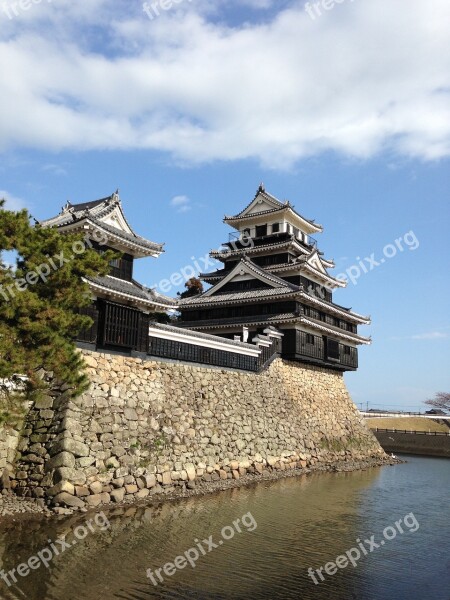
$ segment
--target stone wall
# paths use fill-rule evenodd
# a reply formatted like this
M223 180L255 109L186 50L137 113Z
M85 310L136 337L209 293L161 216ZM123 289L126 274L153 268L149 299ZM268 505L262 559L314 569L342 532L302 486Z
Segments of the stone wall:
M54 388L50 395L38 401L29 413L20 447L21 455L15 484L20 494L44 498L59 506L80 507L145 498L153 493L173 491L180 487L194 487L198 481L214 481L240 478L248 474L268 474L281 470L312 467L323 464L383 457L384 453L349 397L342 374L324 368L308 366L276 359L263 374L256 374L83 351L88 366L91 383L89 391L76 400L70 400L62 389Z
M6 469L11 475L13 474L17 448L19 441L20 433L18 429L13 427L1 426L0 429L0 474Z
M0 412L4 411L9 414L5 421L0 423L0 477L3 473L7 473L9 477L13 476L17 454L17 449L19 442L21 429L23 424L18 410L10 411L10 404L6 393L2 390L0 393ZM2 477L0 483L0 487L5 485L6 479Z

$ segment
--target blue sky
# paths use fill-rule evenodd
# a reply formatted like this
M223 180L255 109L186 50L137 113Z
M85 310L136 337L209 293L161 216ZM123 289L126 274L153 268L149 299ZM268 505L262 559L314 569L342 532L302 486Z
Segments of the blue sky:
M38 220L55 214L66 201L80 202L108 195L118 187L128 219L139 234L167 245L162 258L139 260L135 277L152 286L196 262L203 267L207 252L226 240L230 231L222 222L223 214L234 214L249 202L261 181L277 198L290 200L302 214L324 225L324 233L316 236L325 255L336 260L336 273L355 272L360 261L370 270L369 256L381 263L335 294L335 301L373 318L372 325L359 330L373 337L373 345L360 350L360 370L345 376L354 400L370 407L395 405L416 410L425 398L449 388L449 347L450 335L448 265L449 253L450 57L449 40L450 5L446 1L394 3L389 0L360 0L338 4L312 19L301 2L243 1L228 2L184 1L150 20L139 2L103 0L76 3L66 0L54 0L0 13L0 190L11 208L26 206ZM394 243L403 239L402 252Z

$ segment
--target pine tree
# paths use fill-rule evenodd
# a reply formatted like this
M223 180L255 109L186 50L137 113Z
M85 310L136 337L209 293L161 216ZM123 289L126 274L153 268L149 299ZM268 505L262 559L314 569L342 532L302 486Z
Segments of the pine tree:
M20 375L25 376L25 385L29 399L40 392L45 385L41 377L43 370L52 372L55 379L68 387L72 395L79 395L88 387L88 381L84 371L84 362L73 341L78 332L92 324L92 319L77 312L91 303L89 286L82 278L105 275L109 269L109 262L115 255L111 252L100 254L91 248L90 242L79 234L62 235L56 230L31 225L28 211L13 212L4 209L4 201L0 200L0 259L4 251L14 251L16 258L14 267L8 266L0 262L0 381L9 381Z
M186 290L182 293L178 293L178 296L182 299L192 297L203 293L203 285L200 279L195 277L191 277L188 281L185 282L185 286Z

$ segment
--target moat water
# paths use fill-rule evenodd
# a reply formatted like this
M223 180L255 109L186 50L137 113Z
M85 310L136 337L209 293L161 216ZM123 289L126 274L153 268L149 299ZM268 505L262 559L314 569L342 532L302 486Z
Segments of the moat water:
M4 599L51 600L145 600L149 599L264 600L450 600L450 529L449 524L450 460L408 456L406 464L351 473L321 474L286 479L152 507L105 511L106 519L98 518L89 531L85 526L89 516L81 515L51 522L33 519L9 524L0 531L0 556L4 572L13 569L52 544L62 552L49 561L48 569L40 564L9 587L0 579L0 597ZM65 536L70 548L54 542L58 536ZM178 556L179 568L175 571L174 561ZM149 568L157 587L147 575ZM195 569L186 561L189 557Z

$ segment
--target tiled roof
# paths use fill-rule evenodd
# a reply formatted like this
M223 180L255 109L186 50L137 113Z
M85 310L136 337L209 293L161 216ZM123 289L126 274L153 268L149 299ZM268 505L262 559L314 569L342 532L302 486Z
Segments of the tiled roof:
M208 273L200 273L199 276L201 279L205 279L222 278L229 274L232 270L232 268L228 269L221 269L214 272Z
M346 308L340 305L318 298L312 294L309 294L303 291L300 293L300 297L304 300L314 305L323 307L330 310L332 312L346 318L350 318L350 320L354 320L362 324L370 324L371 320L370 316L364 316L354 312L350 308Z
M300 288L296 289L286 286L285 287L281 287L252 290L240 292L233 292L204 297L204 296L189 298L181 301L180 307L194 307L211 304L216 304L227 303L235 301L244 301L258 299L270 299L279 296L295 296L300 290Z
M40 224L45 227L54 226L59 227L70 224L88 216L91 218L104 218L113 211L116 205L115 199L115 194L98 200L75 204L68 202L61 210L59 214L51 218L41 221Z
M267 192L262 185L258 189L256 194L252 201L239 213L233 216L225 216L224 220L225 222L245 219L267 214L271 214L279 211L290 210L303 220L319 230L323 229L321 225L317 224L312 220L307 219L294 210L293 205L287 201L283 203L281 202L275 197ZM248 215L243 214L251 205L254 201L260 195L266 198L270 203L275 204L275 208L268 210L255 213Z
M246 215L242 215L240 212L238 215L230 216L225 216L223 221L231 221L249 219L249 218L258 217L262 215L270 214L287 210L291 207L287 205L281 205L280 207Z
M211 334L207 334L187 329L184 327L169 325L156 322L151 322L151 327L165 331L176 333L179 332L184 334L189 335L195 338L203 339L207 341L212 341L224 343L234 346L247 348L250 347L254 347L254 345L246 343L239 341L232 340Z
M344 331L332 326L326 325L313 319L301 316L300 322L313 328L333 335L339 337L353 341L357 343L367 344L371 344L371 338L364 337L359 335Z
M180 325L184 328L200 329L224 327L224 328L245 325L249 324L253 325L264 324L279 324L291 321L299 321L299 316L292 312L273 315L257 315L249 317L241 317L221 319L206 320L191 322L180 322Z
M108 232L130 242L159 252L164 252L163 248L164 244L160 244L146 239L136 234L131 234L118 229L97 219L91 218L90 219L94 224Z
M236 255L265 252L268 250L272 251L276 250L287 249L297 245L306 253L310 252L310 248L291 234L291 239L284 240L279 242L270 243L242 248L230 249L225 248L222 250L218 249L210 251L210 256L223 256L226 258Z
M105 198L89 202L74 204L68 202L58 215L49 219L40 222L41 227L64 227L88 220L95 226L121 239L143 248L149 249L158 252L163 252L163 245L146 239L138 235L134 232L124 216L121 206L120 200L117 193ZM120 207L122 216L126 223L132 233L129 233L104 222L103 219L113 212L118 205Z
M117 278L108 275L104 277L87 278L87 281L95 286L102 288L107 292L110 291L119 295L128 296L136 300L145 304L159 304L167 306L167 308L177 306L177 301L173 299L158 293L156 291L146 288L134 280L128 281Z

